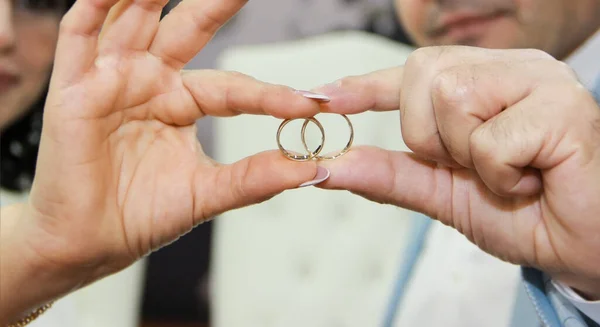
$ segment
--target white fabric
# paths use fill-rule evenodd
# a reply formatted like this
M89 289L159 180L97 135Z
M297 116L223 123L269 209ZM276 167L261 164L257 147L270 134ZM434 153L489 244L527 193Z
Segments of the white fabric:
M429 232L426 246L414 271L415 278L411 283L405 297L404 304L395 326L451 326L476 327L480 326L493 327L509 326L512 318L513 308L520 279L520 270L518 266L506 263L484 252L452 228L436 222Z
M584 86L588 89L592 89L597 85L594 85L600 76L600 29L572 54L568 57L565 61L575 72Z
M141 260L124 270L118 273L105 278L93 284L68 295L56 301L52 308L51 308L28 326L36 327L138 327L144 276L145 260ZM0 205L4 206L19 202L26 201L26 195L0 190Z
M382 321L406 243L409 211L373 203L348 193L307 188L289 191L263 204L226 213L215 221L214 252L211 266L212 322L214 327L378 326ZM480 327L485 320L487 326L508 326L518 281L518 267L506 264L484 253L455 231L434 222L423 256L417 266L417 277L409 287L405 307L400 308L396 326L411 326ZM376 36L355 32L333 34L294 42L232 48L222 56L219 68L243 72L265 81L284 84L301 89L309 89L347 75L354 75L403 64L412 49ZM241 116L216 121L217 161L231 162L256 152L276 148L275 136L280 120L268 117ZM391 149L407 150L401 139L398 112L368 113L350 117L355 126L357 144L369 144ZM324 127L328 138L343 138L348 134L343 124L333 126L324 119Z
M552 281L552 282L561 295L562 295L568 300L578 309L587 316L594 321L600 324L600 301L592 301L586 300L576 293L573 289L562 283L556 281Z

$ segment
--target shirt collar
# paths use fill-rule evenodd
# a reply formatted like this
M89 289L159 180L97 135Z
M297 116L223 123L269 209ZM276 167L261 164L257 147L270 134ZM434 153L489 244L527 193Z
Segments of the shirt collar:
M573 53L565 60L565 63L569 65L575 72L583 85L587 88L590 89L594 88L597 81L600 75L600 29L593 35Z

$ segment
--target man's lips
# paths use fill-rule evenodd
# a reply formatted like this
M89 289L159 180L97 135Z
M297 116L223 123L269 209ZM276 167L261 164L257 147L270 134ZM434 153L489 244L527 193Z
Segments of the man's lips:
M443 15L440 19L437 27L431 30L429 34L434 37L447 36L453 36L457 38L478 32L483 27L493 21L506 15L508 13L504 11L488 12L489 13L474 12L465 12L456 12Z

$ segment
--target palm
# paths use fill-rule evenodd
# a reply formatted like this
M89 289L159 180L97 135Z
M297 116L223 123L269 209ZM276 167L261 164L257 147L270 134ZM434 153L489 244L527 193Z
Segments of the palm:
M115 74L111 67L98 71L98 75L82 82L82 90L88 89L99 90L93 94L98 98L90 99L91 107L84 111L97 116L82 120L81 130L95 131L93 137L107 144L106 154L98 159L99 164L95 170L102 179L112 183L108 189L111 198L115 198L114 211L120 213L114 217L121 220L116 226L123 229L113 235L123 235L127 247L133 256L139 256L186 232L206 218L202 212L194 212L194 177L196 173L210 169L210 160L206 158L196 137L195 120L201 110L190 91L191 86L186 85L181 73L150 54L140 54L129 58L116 58L124 74ZM93 158L83 158L82 162L94 162ZM101 143L89 148L102 148ZM100 180L90 182L98 184Z
M219 165L206 156L196 138L195 121L205 115L232 116L240 113L269 114L285 118L309 116L317 112L319 105L285 87L265 84L241 75L212 71L181 73L180 69L210 38L218 26L237 11L244 1L185 1L159 24L160 7L144 14L155 18L154 26L138 16L142 1L135 4L124 1L114 8L103 28L103 35L98 39L94 36L100 26L91 26L78 15L94 6L84 0L79 1L65 19L46 108L38 170L32 193L32 206L38 219L42 237L33 242L35 247L52 248L52 260L77 265L89 265L99 258L112 260L117 270L150 251L174 240L200 222L223 211L262 201L286 189L293 188L315 176L315 163L300 164L289 161L275 151L258 154L231 165ZM190 12L196 13L195 24L181 24L181 16L188 17ZM90 56L73 62L72 53L82 53Z

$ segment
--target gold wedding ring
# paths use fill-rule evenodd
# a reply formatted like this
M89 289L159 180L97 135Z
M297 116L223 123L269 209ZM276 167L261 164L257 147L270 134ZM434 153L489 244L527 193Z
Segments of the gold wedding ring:
M296 161L321 160L333 160L343 155L349 151L352 145L354 138L354 131L352 123L346 115L342 114L341 115L346 121L350 130L350 137L345 147L334 155L324 156L319 155L323 149L325 144L325 133L322 125L315 117L306 118L302 126L301 133L301 138L304 148L308 154L304 155L296 155L291 153L283 147L280 140L281 132L286 125L294 119L287 119L282 122L277 132L277 143L279 148L284 155L290 159ZM311 121L320 129L321 135L321 144L313 151L311 151L306 142L306 128Z
M287 119L282 122L279 127L277 133L277 143L280 150L285 156L292 160L297 161L307 161L312 159L316 157L321 151L325 142L325 134L324 129L322 125L318 120L313 117L305 118L305 126L310 122L315 123L319 129L321 133L321 144L313 151L307 150L309 154L305 155L299 155L293 154L284 148L280 141L281 133L283 129L287 124L296 119Z
M342 114L341 116L345 119L349 127L350 131L350 136L348 141L345 147L335 155L327 156L321 156L317 153L314 157L318 160L333 160L347 153L352 145L354 137L354 132L352 124L347 116ZM305 135L307 126L309 121L307 119L303 124L301 132L302 138L302 142L306 151L310 151L307 145ZM324 144L319 147L323 148Z

